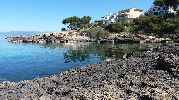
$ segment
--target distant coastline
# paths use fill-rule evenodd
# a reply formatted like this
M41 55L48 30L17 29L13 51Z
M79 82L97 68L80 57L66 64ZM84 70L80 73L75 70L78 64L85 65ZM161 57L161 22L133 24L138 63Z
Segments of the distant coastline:
M111 34L108 36L104 38L95 39L91 38L86 35L82 35L76 30L71 30L69 31L56 32L46 33L42 33L33 35L23 36L8 37L6 38L9 42L16 43L60 43L77 42L94 42L105 43L103 42L112 43L174 43L179 41L171 39L174 37L170 36L172 37L165 36L167 37L150 36L142 34L131 34L126 32L116 33ZM173 36L177 37L174 35L173 35ZM85 34L87 33L82 33Z

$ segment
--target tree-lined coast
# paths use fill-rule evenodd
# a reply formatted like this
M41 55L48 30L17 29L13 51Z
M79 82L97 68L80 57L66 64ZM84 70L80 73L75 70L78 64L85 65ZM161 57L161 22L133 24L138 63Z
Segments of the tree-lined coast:
M108 16L105 18L119 16L114 19L104 19L99 21L97 21L91 22L92 17L88 16L83 16L82 18L75 16L70 17L63 19L62 23L67 26L66 28L62 28L62 32L53 32L46 34L42 34L30 36L11 37L10 36L9 41L13 42L36 43L60 42L66 42L71 41L80 42L92 42L97 41L97 42L101 41L110 42L116 42L120 41L125 42L134 42L143 43L150 42L148 43L154 42L152 43L165 42L171 42L178 43L179 41L179 31L178 27L179 23L179 16L177 7L178 3L178 1L174 1L170 2L166 0L155 0L153 4L155 5L154 8L149 8L151 9L143 14L142 13L140 9L134 8L124 10L117 12L120 14ZM142 14L135 18L125 18L127 13L127 12L131 12L130 11L134 10L137 14L137 11L141 13ZM161 10L161 9L165 9L166 10ZM121 17L121 16L125 16L125 17ZM122 22L120 18L122 18ZM114 22L110 22L113 21L114 20ZM152 13L150 12L153 11ZM130 15L133 16L135 15Z

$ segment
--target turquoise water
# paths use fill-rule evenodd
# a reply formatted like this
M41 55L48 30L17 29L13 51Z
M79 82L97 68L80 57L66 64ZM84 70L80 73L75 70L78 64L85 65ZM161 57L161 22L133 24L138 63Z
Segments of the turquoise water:
M101 60L101 58L92 54L90 54L88 58L82 61L74 61L69 62L65 61L64 56L69 50L68 48L53 48L53 49L47 46L47 47L42 45L22 44L16 44L8 43L1 35L0 40L0 82L5 81L12 81L17 82L17 81L33 79L39 77L47 76L55 74L59 72L67 70L88 64L92 64Z
M109 58L120 59L125 53L140 50L138 49L142 50L150 47L150 45L130 44L118 44L114 45L110 44L86 43L70 44L43 44L39 45L35 44L16 44L10 43L5 40L5 36L0 36L0 82L5 81L10 81L17 82L23 80L30 80L39 77L49 76L64 71L86 65L87 64L93 64L101 61L104 59Z

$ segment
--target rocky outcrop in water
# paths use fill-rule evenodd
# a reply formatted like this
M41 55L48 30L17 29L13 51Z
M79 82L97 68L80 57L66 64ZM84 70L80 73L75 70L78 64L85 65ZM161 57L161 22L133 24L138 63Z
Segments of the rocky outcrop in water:
M16 43L60 43L60 42L62 43L72 41L81 42L85 42L90 40L89 38L85 36L81 36L78 32L74 30L69 30L71 31L54 32L50 33L36 34L38 35L25 36L9 37L7 37L7 39L9 42Z
M172 35L169 37L165 36L161 37L153 36L149 36L141 34L131 34L124 32L114 34L110 34L110 36L104 38L100 38L99 40L89 38L89 37L85 35L87 33L81 33L74 30L70 30L72 31L65 31L59 32L47 33L35 35L30 36L26 36L10 37L7 38L9 42L18 43L58 43L63 42L61 43L74 42L97 42L104 43L102 42L122 43L157 43L178 42L178 40L176 39L179 35Z
M138 52L126 54L122 60L107 60L103 62L92 65L87 65L83 67L60 73L56 75L50 76L52 77L38 78L33 80L27 81L22 81L18 83L14 83L6 82L0 84L0 99L5 100L19 100L17 99L26 100L80 100L105 99L126 100L130 99L135 100L135 99L140 100L151 100L155 99L160 100L178 100L179 98L179 53L178 48L171 46L161 46L161 47L153 51Z

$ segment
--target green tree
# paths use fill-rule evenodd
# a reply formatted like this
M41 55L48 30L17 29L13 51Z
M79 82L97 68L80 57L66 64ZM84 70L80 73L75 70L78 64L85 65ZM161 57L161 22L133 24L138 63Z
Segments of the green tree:
M62 22L63 24L68 25L68 28L71 29L77 29L78 28L78 24L82 21L81 20L79 17L73 16L74 17L65 18Z
M91 18L90 16L85 16L81 18L81 22L80 27L83 28L89 28L90 24Z
M66 31L66 28L61 28L61 31Z
M74 16L72 17L66 18L61 22L65 25L69 25L67 26L69 29L73 29L77 30L79 28L84 28L88 27L90 22L91 18L90 16L84 16L83 18L79 18L79 17Z
M132 28L131 29L132 33L140 33L142 32L149 35L155 34L159 35L170 34L178 34L179 32L179 16L176 15L172 16L164 15L160 15L162 16L146 16L136 20L133 24L134 25L131 25Z
M119 23L112 23L114 24L110 24L107 28L107 30L109 30L111 32L123 32L125 30L125 26L123 24Z
M91 20L91 17L89 16L83 16L85 17L81 18L81 22L84 24L89 24Z
M166 6L168 7L172 7L176 10L178 8L179 0L164 0Z
M159 6L164 6L165 4L165 0L155 0L154 3L154 5Z
M160 6L164 6L164 5L168 7L172 7L176 10L178 8L179 0L156 0L152 3L155 5Z
M138 31L139 31L139 25L131 25L130 28L131 26L130 31L131 32L133 33L134 31L134 33Z

